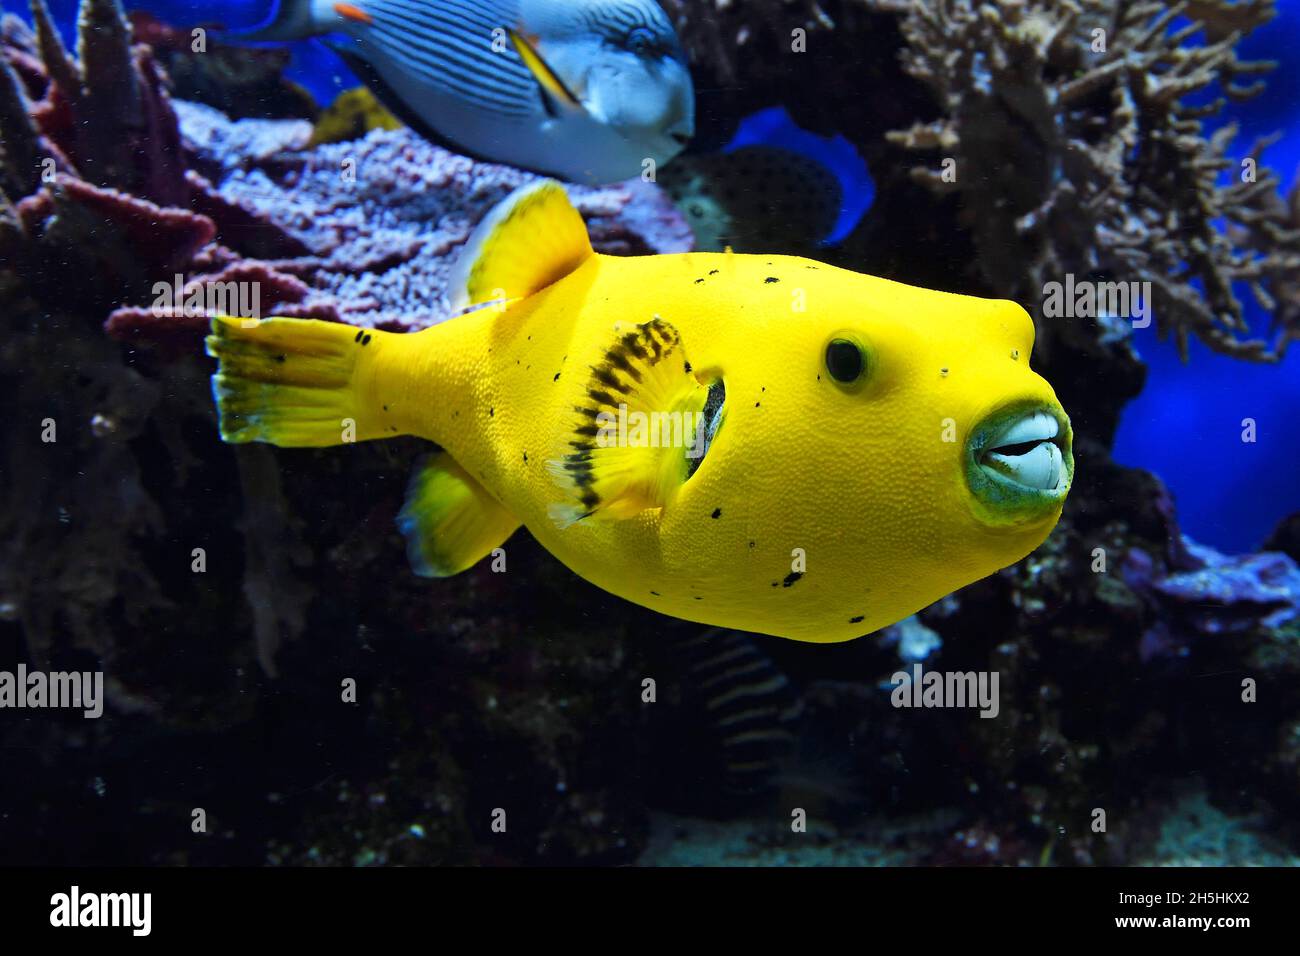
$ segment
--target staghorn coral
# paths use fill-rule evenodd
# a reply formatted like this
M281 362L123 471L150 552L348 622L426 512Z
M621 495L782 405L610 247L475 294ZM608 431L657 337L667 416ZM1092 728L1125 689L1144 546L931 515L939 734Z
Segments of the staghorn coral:
M1241 37L1273 16L1272 3L1121 3L1110 0L1031 0L994 6L966 0L945 0L933 4L913 3L903 22L905 68L934 92L942 116L889 134L895 144L956 159L957 179L948 182L930 167L913 167L912 177L937 193L956 193L961 199L961 223L971 232L982 281L1025 304L1042 302L1044 284L1071 274L1108 280L1151 282L1157 328L1175 337L1184 355L1192 335L1219 352L1250 360L1276 360L1295 333L1291 312L1274 313L1283 327L1272 344L1251 337L1233 283L1245 283L1262 302L1272 304L1300 275L1300 234L1277 227L1277 176L1263 167L1251 178L1227 154L1236 129L1229 124L1206 136L1204 124L1229 99L1244 100L1262 88L1256 77L1272 64L1241 61L1234 50ZM1036 315L1046 350L1057 343L1086 350L1100 327L1052 320ZM1192 41L1202 29L1210 35L1203 45ZM1180 15L1192 22L1174 28Z

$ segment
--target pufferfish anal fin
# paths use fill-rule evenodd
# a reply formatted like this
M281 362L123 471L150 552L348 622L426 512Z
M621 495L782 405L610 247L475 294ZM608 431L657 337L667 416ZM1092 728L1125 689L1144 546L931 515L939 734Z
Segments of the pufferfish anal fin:
M446 452L442 452L418 465L412 477L405 503L398 517L399 528L406 539L408 558L414 571L423 577L449 577L469 568L505 542L520 525L520 521L501 505Z
M548 513L561 529L581 520L623 519L668 503L692 472L691 463L702 454L704 429L703 413L710 389L697 381L676 328L656 315L653 320L618 333L589 375L562 446L546 465L565 497L548 508Z
M540 290L572 272L594 254L584 221L570 202L562 185L548 178L519 188L499 203L473 231L453 269L448 286L452 309L459 310L492 301L522 298Z

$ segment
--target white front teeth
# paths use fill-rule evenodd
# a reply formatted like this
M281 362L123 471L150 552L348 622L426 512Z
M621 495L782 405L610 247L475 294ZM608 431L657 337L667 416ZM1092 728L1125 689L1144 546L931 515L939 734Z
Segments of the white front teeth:
M1060 489L1066 478L1062 451L1053 441L1058 437L1060 427L1055 417L1040 411L1027 415L1011 423L988 444L980 463L986 468L1017 484L1037 490L1055 491Z
M1011 424L1005 431L996 436L995 440L990 443L990 448L996 448L1036 441L1049 441L1057 436L1060 428L1055 418L1043 412L1036 412Z
M1011 455L989 452L985 460L1002 474L1022 485L1043 490L1054 490L1059 486L1063 473L1063 460L1060 449L1049 441L1041 441L1025 454ZM1021 441L1031 441L1034 439L1021 439Z

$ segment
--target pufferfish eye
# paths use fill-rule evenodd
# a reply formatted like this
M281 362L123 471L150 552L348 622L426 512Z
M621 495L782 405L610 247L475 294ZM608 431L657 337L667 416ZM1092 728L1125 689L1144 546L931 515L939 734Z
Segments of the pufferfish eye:
M624 45L626 49L640 56L645 56L653 53L657 45L657 41L653 32L643 27L637 27L630 31L624 39Z
M867 370L867 357L863 348L859 343L846 338L836 337L827 344L825 355L825 364L830 377L842 385L854 385L863 378Z

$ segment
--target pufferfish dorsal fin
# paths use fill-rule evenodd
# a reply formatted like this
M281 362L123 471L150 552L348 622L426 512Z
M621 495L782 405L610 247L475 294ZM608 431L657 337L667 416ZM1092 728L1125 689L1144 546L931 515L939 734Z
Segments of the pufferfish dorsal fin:
M557 181L545 179L520 187L504 199L478 224L466 244L448 282L451 308L458 311L488 302L526 297L574 271L593 254L585 223Z
M692 463L702 455L705 428L703 412L710 390L696 378L676 328L658 316L649 322L615 332L612 342L591 370L562 448L546 464L565 496L547 509L550 516L561 529L584 519L621 519L667 504L692 471Z
M521 522L499 503L445 451L417 465L408 488L406 500L398 518L398 525L406 541L408 558L414 571L424 577L448 577L467 569L504 543L519 526Z

